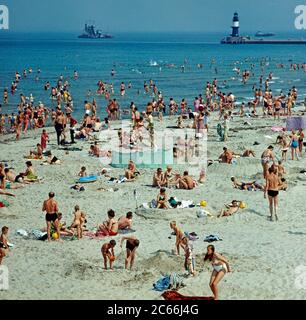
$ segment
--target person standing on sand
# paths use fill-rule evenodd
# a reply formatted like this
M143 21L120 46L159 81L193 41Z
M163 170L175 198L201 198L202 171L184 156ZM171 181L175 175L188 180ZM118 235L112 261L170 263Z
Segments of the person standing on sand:
M185 236L183 231L177 226L177 222L176 221L172 221L170 224L170 227L173 231L176 237L176 241L175 244L177 253L175 254L180 255L180 248L184 249L185 247L182 241Z
M204 262L209 261L212 263L213 268L213 272L211 276L210 283L210 287L214 295L214 299L217 300L219 299L219 294L218 285L225 275L226 273L230 273L231 272L229 264L225 258L220 254L216 252L215 253L215 248L212 244L207 247L207 252L204 259Z
M102 246L101 251L104 261L104 269L107 270L107 262L109 259L110 269L111 270L113 270L113 264L115 260L115 256L114 249L116 245L116 241L114 240L112 240L108 243L106 243Z
M279 185L280 180L276 172L275 168L271 167L270 169L269 167L268 173L266 179L266 184L264 193L264 197L267 198L267 194L268 196L270 211L270 220L273 221L273 214L275 214L276 220L277 221L278 221L277 208L278 207Z
M261 157L261 161L263 169L263 175L265 179L266 179L269 167L269 163L272 159L274 165L275 163L275 157L273 152L274 148L273 146L269 146L263 153Z
M51 191L49 194L49 199L44 201L42 209L43 212L47 211L46 212L46 217L47 229L48 241L51 241L51 222L53 222L58 234L58 239L60 239L60 233L58 217L58 213L59 211L57 202L54 200L55 194Z
M132 270L134 263L136 254L136 250L137 250L140 244L140 241L134 237L124 237L121 239L120 246L122 249L123 242L126 241L126 254L125 265L125 269L129 269L128 268L130 264L130 270Z

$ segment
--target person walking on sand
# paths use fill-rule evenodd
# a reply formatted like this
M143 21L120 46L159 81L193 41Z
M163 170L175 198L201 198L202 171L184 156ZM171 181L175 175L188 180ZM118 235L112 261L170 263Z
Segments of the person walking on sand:
M270 220L273 221L273 214L275 214L276 220L277 221L278 221L277 208L278 207L279 185L280 180L274 167L271 167L268 171L268 173L266 179L266 184L264 193L264 197L267 198L267 194L268 196L270 211Z
M140 241L134 237L124 237L121 239L120 246L122 249L123 242L126 241L126 254L125 265L125 269L129 269L128 268L130 264L130 270L132 270L134 264L136 253L136 251L140 244Z
M299 159L299 137L296 133L296 131L292 131L291 139L290 144L289 144L291 148L292 160L294 160L294 154L296 157L298 161Z
M261 157L261 161L263 169L263 175L265 179L267 175L269 167L269 163L272 159L274 165L275 163L275 157L273 152L274 148L273 146L269 146L263 153Z
M51 222L53 222L58 234L58 239L60 239L60 231L58 217L58 213L59 211L57 202L54 199L55 195L54 192L50 192L49 195L49 199L44 201L42 209L43 212L47 211L46 212L46 217L47 229L48 241L51 241Z
M208 261L212 262L213 270L210 281L210 287L213 293L215 301L219 299L219 294L218 285L225 275L226 273L230 273L231 272L229 264L225 258L220 254L215 251L215 247L213 245L209 245L207 248L207 252L204 259L204 262Z

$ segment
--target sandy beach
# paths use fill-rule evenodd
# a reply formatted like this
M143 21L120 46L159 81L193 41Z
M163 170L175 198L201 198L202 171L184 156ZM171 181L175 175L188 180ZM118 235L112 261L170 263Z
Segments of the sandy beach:
M118 246L114 249L117 256L113 271L104 271L100 246L110 239L91 239L86 237L80 241L44 242L25 238L15 233L19 228L28 231L45 227L45 218L40 207L50 191L54 191L65 222L71 224L73 207L78 204L87 214L87 229L92 230L105 220L108 209L112 208L118 217L136 209L133 193L136 188L139 203L150 201L158 195L158 189L151 187L154 170L141 168L141 175L136 182L114 185L107 183L108 179L102 176L96 183L85 185L85 192L78 192L69 188L75 183L77 174L82 166L86 166L88 172L100 172L103 166L98 160L88 156L89 142L78 142L76 146L84 150L67 153L57 148L54 128L47 128L51 142L47 147L62 161L61 165L49 166L33 160L35 170L42 181L13 191L17 198L10 198L1 195L0 199L9 201L10 207L0 209L0 224L10 226L9 240L14 245L4 263L9 268L9 291L0 291L0 299L104 299L108 300L143 299L161 299L161 294L153 290L153 283L159 279L162 273L176 272L181 275L185 275L183 254L179 257L172 254L176 236L171 236L170 221L175 220L185 231L198 233L199 239L194 242L197 276L184 279L186 286L179 292L186 295L211 296L209 281L212 269L210 264L204 264L203 259L208 244L202 240L210 234L218 234L224 241L215 242L216 249L228 259L232 269L220 284L220 299L248 299L306 299L306 290L297 288L297 282L301 283L295 270L306 263L305 243L306 237L306 225L304 200L306 187L306 176L299 172L306 167L305 155L298 161L287 160L285 164L289 186L288 191L280 193L279 222L268 221L269 207L262 191L251 192L234 189L230 180L233 175L242 180L256 180L263 183L260 155L271 144L275 144L277 133L270 130L273 125L284 125L283 120L256 118L249 120L252 125L245 125L239 116L232 120L228 142L219 142L216 130L218 114L212 114L210 121L210 131L208 137L208 158L217 160L224 146L239 152L252 148L256 153L256 158L238 158L236 165L216 163L208 167L206 183L190 191L171 189L166 192L182 200L207 201L207 208L215 217L206 220L197 217L197 208L186 209L154 210L145 216L135 215L133 228L137 231L133 235L139 239L141 244L137 252L135 270L124 271L125 250ZM9 135L0 137L1 160L18 173L25 169L23 157L40 141L41 129L30 132L19 141ZM230 217L216 218L225 203L231 202L234 198L246 202L247 208ZM167 119L161 125L157 123L159 129L175 125L176 117L171 120ZM111 175L118 176L124 173L123 169L111 168ZM118 188L117 191L97 191L101 187L107 189ZM276 147L275 152L279 158L280 153ZM116 236L115 240L119 241L122 236ZM255 141L261 143L253 147Z

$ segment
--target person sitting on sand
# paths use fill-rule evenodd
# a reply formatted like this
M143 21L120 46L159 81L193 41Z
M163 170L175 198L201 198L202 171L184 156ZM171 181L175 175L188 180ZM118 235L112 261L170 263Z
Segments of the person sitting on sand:
M6 185L5 180L5 176L1 174L0 175L0 195L5 195L15 197L15 195L4 191L6 186L5 183Z
M111 151L106 151L100 150L96 143L94 144L96 145L91 145L90 148L89 153L91 156L98 157L111 157Z
M157 187L160 188L166 185L166 184L164 180L163 172L161 168L158 168L156 172L154 173L153 180L153 187Z
M205 255L204 262L209 261L212 263L213 268L213 272L210 281L210 287L214 295L214 299L217 300L219 299L218 285L220 281L221 281L225 274L231 272L231 270L229 264L225 258L220 254L215 251L215 247L213 245L209 245L207 248L207 252Z
M185 236L183 231L177 226L177 222L176 221L172 221L171 223L170 221L170 227L173 231L176 237L175 248L176 246L176 254L179 255L180 255L180 248L183 248L184 250L184 245L182 241Z
M7 236L8 237L9 228L5 226L3 226L1 232L2 230L0 237L0 265L1 265L4 258L7 254L9 250L8 240Z
M101 249L101 251L104 261L104 269L107 270L107 262L109 259L110 270L113 270L113 264L115 260L115 256L114 249L116 245L116 241L115 240L111 240L110 242L103 245Z
M86 177L87 176L86 167L82 166L84 167L81 167L81 170L78 175L80 177Z
M28 159L34 159L36 160L43 159L43 150L41 146L41 144L37 144L37 151L33 151L33 150L30 151L30 155L25 157Z
M98 231L102 232L104 235L109 236L117 236L118 234L118 222L115 218L115 213L113 210L109 210L108 213L108 219L103 224L99 226Z
M130 160L128 166L128 167L125 172L125 177L126 177L128 181L134 181L138 174L139 175L140 175L139 170L138 172L135 164L132 160Z
M231 203L227 204L225 204L226 209L222 209L220 214L219 214L218 218L222 217L226 217L231 216L236 213L237 213L240 208L241 201L233 200Z
M36 182L38 179L37 175L36 175L31 161L27 161L26 164L27 167L25 172L21 174L23 176L24 180L24 181L31 182Z
M121 239L120 246L122 249L123 242L126 241L126 252L125 267L126 271L129 267L130 265L130 271L133 268L136 254L136 250L137 250L140 244L140 241L134 237L124 237Z
M183 116L181 115L179 115L176 124L177 122L177 128L182 129L184 128L184 123Z
M174 173L171 166L167 166L167 168L164 174L163 175L163 181L165 186L169 187L173 181L175 177L175 171Z
M118 229L121 230L130 230L132 228L133 218L133 214L132 212L128 212L125 217L123 216L119 218L118 223Z
M200 184L204 184L206 180L206 174L204 169L200 171L200 173L198 183Z
M83 227L85 223L86 219L86 214L82 211L81 211L79 206L77 204L74 209L74 219L71 225L70 229L76 229L77 231L77 235L79 241L82 237L83 239Z
M184 237L182 240L182 245L184 245L185 257L185 264L184 262L185 270L188 271L189 276L190 274L194 277L196 273L195 270L195 258L193 252L193 245L192 245L187 237Z
M224 163L231 164L233 157L233 152L229 150L225 147L223 149L223 153L220 155L219 160L220 163Z
M157 209L169 209L168 204L167 205L168 200L166 192L166 189L161 187L160 192L157 197Z
M234 188L236 188L242 190L255 191L259 189L260 190L264 190L264 187L257 183L256 181L252 182L240 182L237 178L233 177L232 176L231 180L233 183Z
M49 153L48 157L47 158L46 163L50 164L51 165L57 164L61 164L60 160L55 156L51 154L53 153Z
M10 170L7 168L4 169L5 176L2 176L1 174L2 180L1 178L0 188L3 189L7 189L14 190L19 189L24 187L24 184L14 185L15 180L11 179L12 180L7 179L7 175L9 175L10 177L9 172ZM13 178L12 176L11 178Z
M66 224L61 222L63 216L62 213L58 213L58 220L59 224L58 224L61 236L73 236L74 234L75 233L71 230L67 229ZM55 222L51 222L51 234L57 233L56 227L54 223ZM43 228L45 229L42 229L42 232L47 232L47 228Z
M194 189L195 187L195 183L192 177L190 176L189 175L188 171L185 171L182 178L180 179L179 184L179 189L190 190Z

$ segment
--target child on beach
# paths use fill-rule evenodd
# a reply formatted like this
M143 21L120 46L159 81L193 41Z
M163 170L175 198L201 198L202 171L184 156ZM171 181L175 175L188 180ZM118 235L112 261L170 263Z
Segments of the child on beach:
M115 256L114 249L116 245L116 241L115 240L111 240L110 242L103 245L101 249L101 251L104 261L104 269L107 270L107 262L109 259L110 270L113 270L113 264L115 260Z
M157 209L169 209L168 205L167 204L168 199L166 193L166 189L161 187L160 192L157 197Z
M71 228L72 230L75 229L77 230L77 235L79 241L83 236L83 227L85 223L86 219L86 214L82 211L81 211L79 206L77 205L74 210L74 219L72 223Z
M193 254L193 247L188 238L186 237L185 236L182 240L182 244L184 245L185 257L185 268L189 275L195 276L195 258Z
M47 148L47 142L49 142L49 138L48 134L45 129L42 131L41 138L41 147L43 151Z
M8 237L7 239L9 228L5 226L3 227L2 228L2 232L0 236L0 265L1 265L4 258L7 254L9 250L8 241Z
M182 241L185 236L184 237L184 232L177 226L177 222L176 221L172 221L170 224L170 228L172 229L174 234L175 234L176 238L176 242L175 243L177 255L181 254L180 253L180 248L183 248L184 250L184 245Z
M83 166L81 169L81 170L78 175L80 177L86 177L87 175L86 171L86 167Z

